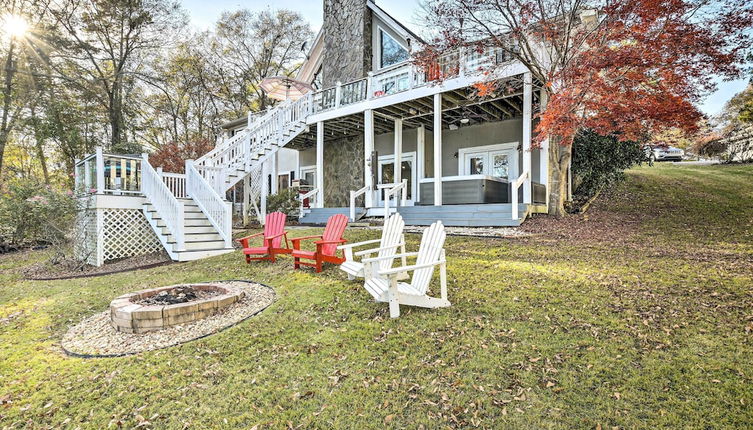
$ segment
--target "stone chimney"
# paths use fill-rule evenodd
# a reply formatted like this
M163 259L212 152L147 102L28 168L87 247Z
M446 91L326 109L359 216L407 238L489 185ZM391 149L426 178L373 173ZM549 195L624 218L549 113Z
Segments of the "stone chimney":
M334 86L338 81L344 83L365 77L372 68L372 20L371 11L367 5L367 0L324 0L323 32L324 42L324 56L322 66L322 82L324 87Z

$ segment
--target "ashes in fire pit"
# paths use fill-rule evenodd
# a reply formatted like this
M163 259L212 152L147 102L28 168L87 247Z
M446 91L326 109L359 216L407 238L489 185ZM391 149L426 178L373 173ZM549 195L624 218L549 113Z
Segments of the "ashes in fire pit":
M140 291L123 295L112 301L110 307L111 325L118 331L129 333L142 333L158 330L175 325L184 324L211 316L221 312L230 305L239 301L245 296L243 291L230 285L198 284L176 285Z
M210 290L206 289L200 290L195 289L190 286L179 286L173 289L161 291L157 294L135 302L144 305L170 305L189 302L196 300L201 300L213 297L221 293L217 290Z

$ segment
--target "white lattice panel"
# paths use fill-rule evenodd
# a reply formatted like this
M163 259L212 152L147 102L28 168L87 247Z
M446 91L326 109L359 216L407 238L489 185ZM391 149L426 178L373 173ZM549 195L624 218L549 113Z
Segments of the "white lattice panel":
M100 209L102 226L100 243L102 247L102 262L120 258L145 254L160 251L162 246L140 210L130 209Z
M83 209L78 211L74 244L74 251L77 259L85 261L88 264L98 266L97 255L97 218L95 209Z

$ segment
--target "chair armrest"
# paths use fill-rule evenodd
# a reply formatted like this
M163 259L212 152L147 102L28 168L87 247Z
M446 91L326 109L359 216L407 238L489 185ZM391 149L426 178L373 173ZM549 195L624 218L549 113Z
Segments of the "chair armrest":
M354 243L341 245L337 247L340 250L362 246L374 243L377 243L381 241L381 239L373 239L375 240L370 240Z
M262 232L261 232L254 234L244 237L236 239L234 240L241 242L239 241L245 240L256 237L261 236L265 233Z
M371 254L379 252L383 250L387 250L396 248L401 246L404 245L404 241L391 246L376 248L365 250L354 253L355 256L362 256Z
M419 252L409 252L411 253L395 254L396 255L382 257L378 257L363 259L362 262L365 263L373 262L388 259L407 257L417 256Z
M333 244L344 243L347 241L344 239L339 239L337 240L330 240L328 241L322 240L314 242L315 244L320 245Z
M235 240L237 241L245 248L249 247L248 243L249 239L262 236L265 233L261 232L259 233L253 234L248 236L236 239Z
M289 239L294 242L298 242L304 240L308 240L323 237L320 235L314 235L312 236L308 236L293 238Z
M383 270L378 272L381 276L388 276L392 277L405 272L414 271L420 269L432 267L445 263L446 263L446 260L439 260L434 262L415 265L404 266L400 267Z
M281 233L276 235L270 236L266 236L265 239L274 239L281 236L286 236L288 232L284 231Z

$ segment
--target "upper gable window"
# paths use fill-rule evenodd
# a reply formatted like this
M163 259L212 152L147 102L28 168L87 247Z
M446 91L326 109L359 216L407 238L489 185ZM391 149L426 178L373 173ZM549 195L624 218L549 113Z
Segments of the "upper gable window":
M388 34L384 30L380 29L379 31L380 35L380 68L384 68L407 60L409 59L409 54L406 48L404 47Z

